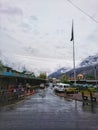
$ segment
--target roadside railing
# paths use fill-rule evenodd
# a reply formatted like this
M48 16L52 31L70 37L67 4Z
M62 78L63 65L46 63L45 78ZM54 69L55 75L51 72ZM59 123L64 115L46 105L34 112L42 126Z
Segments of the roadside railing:
M29 91L31 90L27 90L23 89L22 90L10 91L4 91L0 92L0 106L5 105L10 103L14 103L25 98L26 97L31 95L35 93L35 91L33 90Z
M88 106L89 102L92 106L93 104L94 103L96 102L96 98L94 94L96 92L92 91L82 91L82 97L83 105L87 104Z

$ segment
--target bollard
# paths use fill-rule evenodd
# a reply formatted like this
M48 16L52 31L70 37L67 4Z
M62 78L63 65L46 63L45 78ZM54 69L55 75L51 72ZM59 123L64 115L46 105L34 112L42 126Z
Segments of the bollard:
M32 94L35 94L35 91L33 89Z
M30 96L30 90L28 90L28 94L26 95Z
M27 91L25 89L25 96L27 96Z

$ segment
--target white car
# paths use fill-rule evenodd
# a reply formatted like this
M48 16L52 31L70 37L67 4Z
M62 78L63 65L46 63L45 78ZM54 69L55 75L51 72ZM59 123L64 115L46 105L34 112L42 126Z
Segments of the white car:
M45 84L43 83L41 83L40 86L40 88L45 88Z
M98 85L95 85L92 87L97 88L98 88Z
M58 85L54 86L54 91L57 92L62 93L66 90L65 89L62 85Z

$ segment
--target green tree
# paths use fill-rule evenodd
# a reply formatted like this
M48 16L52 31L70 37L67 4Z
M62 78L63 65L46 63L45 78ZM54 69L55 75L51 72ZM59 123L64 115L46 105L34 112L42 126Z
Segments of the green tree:
M23 66L22 72L24 75L27 71L25 66Z
M90 80L94 80L96 78L92 75L88 75L87 74L86 79Z
M0 71L4 70L3 69L3 64L1 60L0 61Z
M65 74L61 76L61 82L64 83L68 83L69 81L68 82L68 78Z
M46 77L47 77L45 73L40 73L39 78L46 79Z

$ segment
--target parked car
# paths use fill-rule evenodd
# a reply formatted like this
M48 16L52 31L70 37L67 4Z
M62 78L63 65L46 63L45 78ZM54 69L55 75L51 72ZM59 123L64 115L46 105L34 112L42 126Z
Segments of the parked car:
M71 88L65 88L65 90L66 94L71 94L78 93L78 89L73 87L69 87Z
M41 89L44 89L45 88L45 84L43 83L41 83L40 86Z
M55 85L54 87L54 91L60 93L64 93L65 91L65 90L64 86L60 85Z

